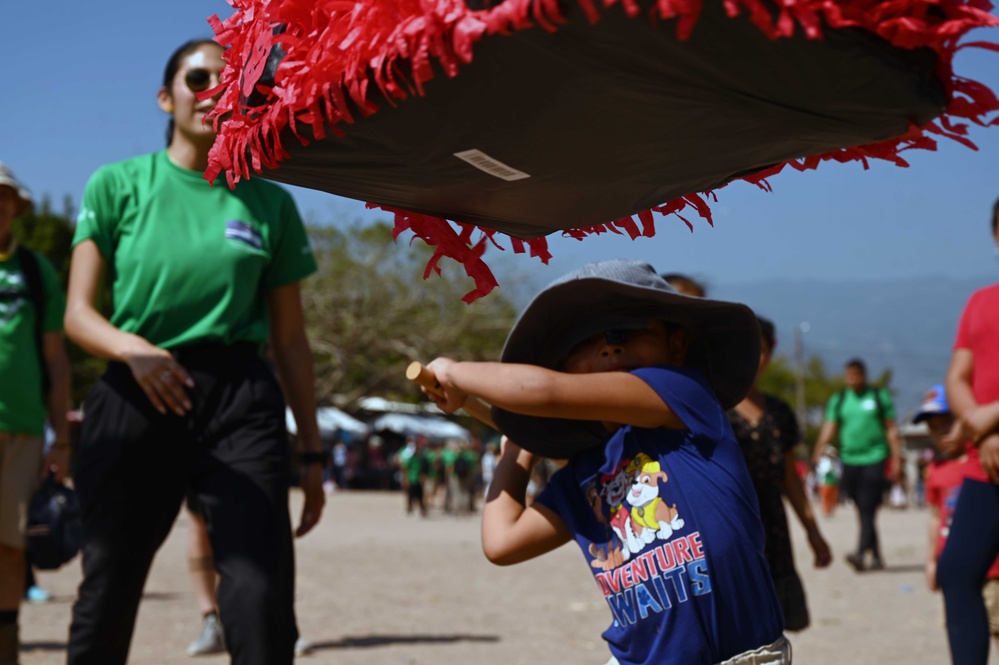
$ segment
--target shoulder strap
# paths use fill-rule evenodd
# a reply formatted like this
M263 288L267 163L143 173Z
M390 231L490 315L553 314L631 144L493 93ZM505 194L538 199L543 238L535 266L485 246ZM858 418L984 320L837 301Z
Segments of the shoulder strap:
M844 404L846 393L846 389L843 389L836 394L837 400L836 406L834 411L835 413L835 421L838 426L842 425L843 404Z
M878 413L878 423L884 430L886 417L885 410L881 397L881 388L875 387L873 389L874 393L874 397Z
M16 252L34 310L34 335L36 352L42 377L43 397L47 398L51 385L51 381L44 355L43 336L43 323L45 316L45 292L38 260L34 252L22 246L18 246Z

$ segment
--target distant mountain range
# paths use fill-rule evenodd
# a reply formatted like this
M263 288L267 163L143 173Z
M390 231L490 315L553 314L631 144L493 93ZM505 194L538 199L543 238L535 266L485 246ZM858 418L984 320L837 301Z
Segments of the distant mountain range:
M889 366L893 371L892 385L900 418L912 412L929 386L943 382L959 317L967 299L975 290L999 280L999 275L984 275L978 278L925 277L876 281L829 281L794 279L713 285L709 295L716 298L744 302L764 317L770 318L778 328L778 355L793 356L794 327L807 324L801 336L806 358L815 355L821 356L829 373L838 373L847 359L856 356L865 360L873 377Z

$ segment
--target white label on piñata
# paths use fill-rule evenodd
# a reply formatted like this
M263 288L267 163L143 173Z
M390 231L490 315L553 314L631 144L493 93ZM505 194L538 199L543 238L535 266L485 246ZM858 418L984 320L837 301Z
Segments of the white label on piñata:
M507 181L512 181L529 178L530 175L509 166L478 150L473 149L455 153L453 155L488 174Z

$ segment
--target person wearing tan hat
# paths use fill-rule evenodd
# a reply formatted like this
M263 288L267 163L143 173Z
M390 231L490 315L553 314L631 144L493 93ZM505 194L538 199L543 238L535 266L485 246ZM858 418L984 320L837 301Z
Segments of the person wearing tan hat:
M58 482L67 474L69 433L66 415L69 404L69 366L61 331L65 301L54 267L43 257L18 245L12 234L12 223L30 210L32 203L29 191L19 183L10 169L0 161L0 665L16 665L18 657L18 615L25 579L25 529L28 503L44 474L53 473ZM43 454L46 416L57 437L47 456Z
M17 181L13 173L4 163L0 161L0 241L4 242L4 247L0 247L0 251L4 250L11 241L10 226L14 220L27 213L33 207L30 192Z

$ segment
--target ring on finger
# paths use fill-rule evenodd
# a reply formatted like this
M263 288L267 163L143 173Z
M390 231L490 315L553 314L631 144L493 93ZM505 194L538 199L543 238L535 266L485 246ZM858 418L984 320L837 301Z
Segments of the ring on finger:
M160 377L161 381L165 381L169 379L172 375L172 373L170 370L166 370L161 373Z

